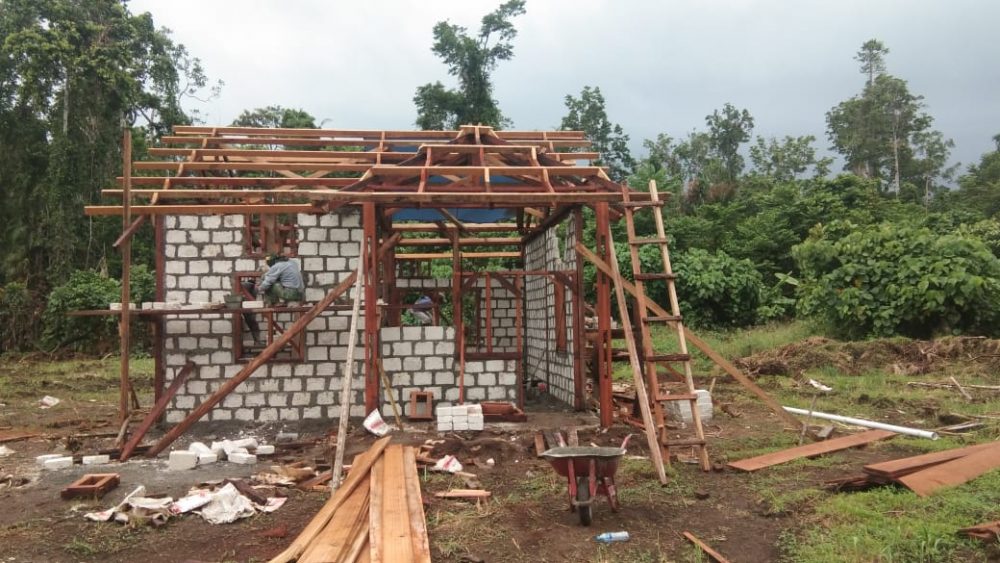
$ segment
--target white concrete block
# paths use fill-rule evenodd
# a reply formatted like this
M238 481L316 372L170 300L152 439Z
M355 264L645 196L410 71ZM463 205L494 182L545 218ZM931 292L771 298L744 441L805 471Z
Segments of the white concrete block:
M182 450L176 450L169 453L168 469L173 471L193 469L198 464L198 454L190 451Z
M36 457L36 462L40 467L45 467L45 462L54 459L65 457L63 454L45 454Z
M194 442L188 446L188 451L190 451L199 454L209 454L213 453L213 450L203 443L199 442Z
M256 300L252 301L242 301L242 307L246 309L256 309L264 307L264 302L261 300Z
M483 414L482 406L479 404L471 404L465 406L467 414L471 416L478 415L482 416Z
M275 451L275 445L263 444L257 447L255 453L257 455L273 455Z
M452 430L458 431L469 430L470 428L468 421L464 420L465 421L452 421Z
M218 461L219 457L216 453L198 453L197 456L197 465L206 465L215 463Z
M470 430L480 431L484 429L484 418L482 414L476 415L470 415L468 418L468 425Z
M451 421L445 422L440 422L440 420L437 424L437 431L440 432L450 431L454 429L453 428Z
M106 454L104 455L97 455L83 456L82 461L83 465L93 465L106 464L110 463L110 456Z
M256 455L245 453L235 452L228 457L229 461L239 464L254 464L258 461Z

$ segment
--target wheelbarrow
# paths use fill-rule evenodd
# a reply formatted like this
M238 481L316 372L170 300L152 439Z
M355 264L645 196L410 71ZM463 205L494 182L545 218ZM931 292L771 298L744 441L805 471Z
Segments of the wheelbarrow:
M570 503L570 510L577 512L582 525L589 526L592 522L592 504L598 495L606 496L613 511L618 512L619 506L614 478L619 460L625 453L626 438L621 447L558 447L549 449L541 454L550 464L559 475L567 478Z

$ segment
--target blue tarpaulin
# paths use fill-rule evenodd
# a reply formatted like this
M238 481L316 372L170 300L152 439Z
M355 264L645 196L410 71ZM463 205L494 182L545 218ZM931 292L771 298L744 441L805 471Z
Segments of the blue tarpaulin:
M452 208L447 210L459 220L468 223L492 223L507 218L513 217L513 212L509 209L491 209L485 208L481 209L469 208ZM396 221L411 221L432 222L446 219L437 209L414 209L403 209L393 213L392 218Z

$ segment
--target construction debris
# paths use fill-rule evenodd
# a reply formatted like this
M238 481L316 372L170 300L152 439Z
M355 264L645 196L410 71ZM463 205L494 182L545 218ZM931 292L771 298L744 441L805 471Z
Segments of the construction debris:
M816 457L823 454L850 448L893 437L895 433L884 430L870 430L865 432L816 443L800 446L734 462L728 464L729 468L750 472L787 462L795 459Z
M478 500L491 497L491 492L490 491L479 489L452 489L445 492L438 492L433 495L437 498L452 499L469 499Z

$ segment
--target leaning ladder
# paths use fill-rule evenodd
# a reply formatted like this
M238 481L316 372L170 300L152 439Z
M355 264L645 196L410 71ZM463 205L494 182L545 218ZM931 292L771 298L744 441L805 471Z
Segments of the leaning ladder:
M624 215L626 222L629 248L636 291L635 295L637 303L636 324L641 336L643 354L641 360L652 405L655 422L659 431L659 441L663 451L663 458L669 461L669 447L691 446L695 448L702 469L708 471L711 467L706 440L698 407L690 356L687 345L675 284L676 277L672 269L661 209L663 202L659 199L655 181L650 181L649 185L650 203L630 202L628 186L623 186ZM669 439L663 406L666 401L686 401L690 405L694 438ZM662 279L666 285L670 306L670 316L649 316L645 283ZM678 353L658 353L653 347L650 329L651 324L668 324L676 330ZM661 363L674 372L676 364L683 364L683 378L686 388L686 393L662 393L659 385L658 368ZM634 216L637 210L646 208L652 211L656 229L656 238L640 238L636 236ZM639 248L650 244L658 246L663 267L661 272L642 272Z

